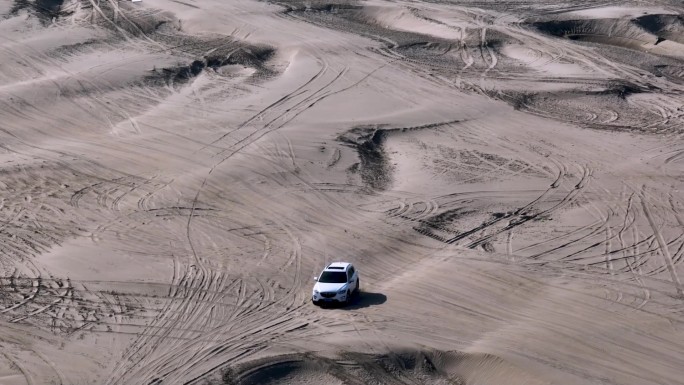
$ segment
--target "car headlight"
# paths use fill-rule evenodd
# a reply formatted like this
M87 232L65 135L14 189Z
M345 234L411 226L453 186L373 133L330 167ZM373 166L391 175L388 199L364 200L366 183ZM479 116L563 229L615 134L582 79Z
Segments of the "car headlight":
M346 288L343 288L341 289L337 292L338 294L342 294L346 293Z
M315 289L313 291L314 294L319 294L319 291Z

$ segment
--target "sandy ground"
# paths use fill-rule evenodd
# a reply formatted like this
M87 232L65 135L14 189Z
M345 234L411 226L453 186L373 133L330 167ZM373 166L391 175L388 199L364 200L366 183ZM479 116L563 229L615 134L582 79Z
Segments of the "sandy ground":
M684 21L680 1L412 1L288 0L273 3L250 0L147 0L137 3L107 0L0 0L0 384L8 384L579 384L684 384L684 105ZM353 261L361 275L362 294L347 308L321 309L310 304L312 277L333 260Z

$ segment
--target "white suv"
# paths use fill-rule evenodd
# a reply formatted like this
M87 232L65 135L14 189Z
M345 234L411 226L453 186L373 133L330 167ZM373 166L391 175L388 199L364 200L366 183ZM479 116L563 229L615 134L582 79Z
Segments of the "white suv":
M312 302L316 305L323 303L339 303L348 304L353 294L358 293L360 286L359 276L352 264L347 262L335 262L328 265L321 273L319 277L313 277L316 282L313 288L312 298Z

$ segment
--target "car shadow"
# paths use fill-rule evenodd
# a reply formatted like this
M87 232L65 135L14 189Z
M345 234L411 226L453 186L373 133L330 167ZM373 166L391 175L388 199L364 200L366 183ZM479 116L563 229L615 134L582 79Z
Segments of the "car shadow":
M320 307L329 308L338 308L344 310L354 310L384 304L387 300L387 296L381 293L366 292L362 291L354 295L354 296L349 304L345 305L339 304L324 304Z
M387 296L381 293L365 292L361 291L353 298L352 302L345 307L345 309L353 310L378 305L384 304L387 300Z

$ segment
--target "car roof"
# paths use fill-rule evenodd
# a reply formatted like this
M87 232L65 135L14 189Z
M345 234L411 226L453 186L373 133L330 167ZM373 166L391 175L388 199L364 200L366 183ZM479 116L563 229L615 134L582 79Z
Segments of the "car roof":
M326 266L325 270L341 271L345 271L346 270L351 266L351 263L345 262L334 262Z

